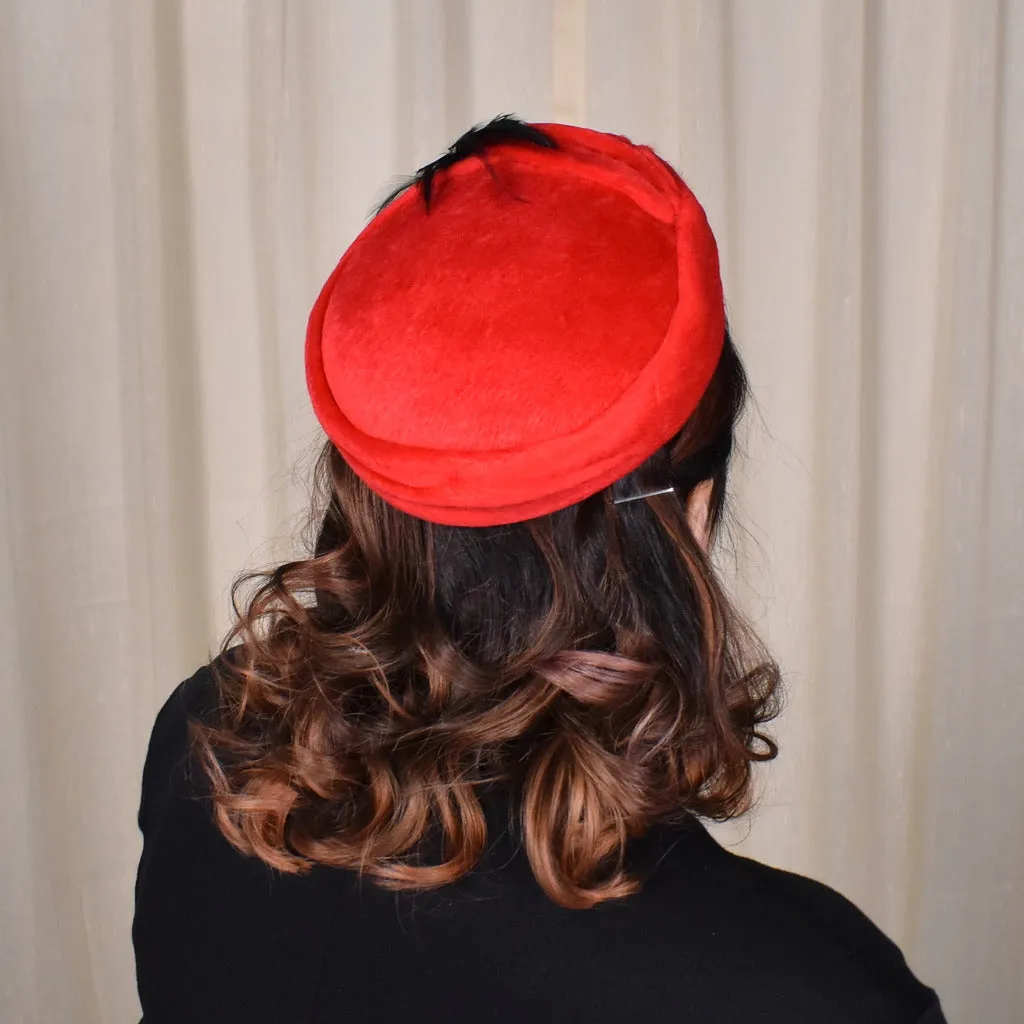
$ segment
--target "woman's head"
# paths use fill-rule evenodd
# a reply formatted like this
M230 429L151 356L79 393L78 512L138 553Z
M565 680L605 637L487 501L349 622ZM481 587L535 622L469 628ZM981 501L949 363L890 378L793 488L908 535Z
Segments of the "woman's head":
M735 429L746 395L746 380L728 335L698 401L670 439L608 485L542 515L486 525L451 525L402 511L376 493L330 441L318 465L317 547L309 558L285 564L260 577L225 644L242 643L217 665L224 705L220 721L197 728L197 740L213 785L218 824L233 844L284 870L302 870L314 861L364 871L389 886L421 889L453 881L475 865L488 839L480 797L495 788L511 799L534 875L549 896L567 907L584 907L634 891L626 844L658 822L690 813L720 819L740 813L748 804L752 763L774 757L775 747L759 730L773 715L778 672L734 611L715 576L706 549L721 522ZM428 839L441 839L434 859L423 859Z

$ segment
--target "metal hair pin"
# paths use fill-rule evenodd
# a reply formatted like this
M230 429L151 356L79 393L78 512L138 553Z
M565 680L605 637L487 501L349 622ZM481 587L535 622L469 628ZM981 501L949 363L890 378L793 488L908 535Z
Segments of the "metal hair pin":
M656 495L671 493L675 491L675 487L668 487L662 489L644 492L629 496L613 499L613 504L619 504L641 499Z

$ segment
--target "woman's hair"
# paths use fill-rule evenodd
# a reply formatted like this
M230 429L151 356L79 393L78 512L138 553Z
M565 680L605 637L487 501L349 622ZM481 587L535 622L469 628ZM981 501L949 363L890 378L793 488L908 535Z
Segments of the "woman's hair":
M234 589L236 619L215 666L221 701L218 719L193 725L193 735L211 783L217 824L233 845L285 872L300 872L317 863L355 869L392 888L423 889L451 883L474 867L486 847L487 827L480 796L493 787L512 797L526 854L539 885L558 904L579 909L631 893L640 886L626 859L627 842L659 822L693 814L723 821L749 808L752 762L774 758L777 747L759 728L777 712L778 670L732 607L687 519L687 499L698 483L712 481L708 524L713 538L722 519L727 467L748 384L729 337L701 404L674 438L624 479L572 506L525 522L489 527L441 526L404 514L370 491L329 443L318 462L317 544L313 556L240 578ZM676 491L615 505L614 498L670 486ZM259 584L240 608L241 587ZM436 857L424 857L428 842L438 841Z

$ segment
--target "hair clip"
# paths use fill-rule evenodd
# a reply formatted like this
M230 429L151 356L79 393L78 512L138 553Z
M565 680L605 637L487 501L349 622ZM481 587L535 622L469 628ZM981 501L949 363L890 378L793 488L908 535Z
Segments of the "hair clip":
M619 504L649 497L655 495L671 493L675 491L675 487L668 487L658 490L648 491L625 497L613 499L613 504Z

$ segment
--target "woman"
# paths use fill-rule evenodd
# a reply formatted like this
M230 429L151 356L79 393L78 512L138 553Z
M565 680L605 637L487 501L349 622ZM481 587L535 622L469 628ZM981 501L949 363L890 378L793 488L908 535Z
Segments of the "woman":
M134 928L139 987L147 1024L363 1021L646 1021L934 1024L943 1020L935 994L913 977L897 948L845 899L822 885L724 851L699 820L730 818L748 808L752 766L777 750L762 728L774 713L779 672L729 605L707 556L723 514L727 466L747 384L726 326L715 242L699 204L676 174L650 150L613 135L500 118L465 135L388 200L337 265L310 317L305 360L312 404L329 438L319 466L319 535L313 556L275 568L243 605L221 656L182 685L159 713L146 763L140 817L144 837Z

